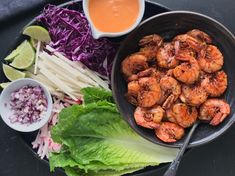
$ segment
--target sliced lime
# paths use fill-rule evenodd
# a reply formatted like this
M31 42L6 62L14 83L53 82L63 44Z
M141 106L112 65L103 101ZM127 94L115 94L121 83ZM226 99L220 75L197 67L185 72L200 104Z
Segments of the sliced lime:
M29 41L33 48L36 49L37 47L37 40L36 40L32 38L31 37Z
M4 60L8 61L12 62L10 61L13 61L14 58L18 55L19 55L19 53L17 49L13 50L5 59L4 57Z
M0 83L0 87L3 89L7 87L11 82L7 82L3 83Z
M3 60L9 61L13 61L16 56L20 54L21 50L23 50L26 46L27 48L27 41L22 42L15 50L14 50Z
M11 67L9 65L3 64L3 71L6 77L11 81L18 80L16 79L24 78L26 74Z
M32 64L33 66L35 56L35 52L31 45L28 41L24 41L21 45L23 45L23 46L20 51L19 55L16 56L13 61L10 65L18 69L25 69L31 66Z
M43 42L47 42L47 43L51 41L51 39L48 31L44 28L40 26L34 25L30 26L29 26L24 29L23 34L26 35L30 36L32 38Z

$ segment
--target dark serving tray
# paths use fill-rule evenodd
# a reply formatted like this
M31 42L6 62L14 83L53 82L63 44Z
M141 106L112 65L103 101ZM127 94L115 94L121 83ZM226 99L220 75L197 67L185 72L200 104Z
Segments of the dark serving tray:
M37 133L37 131L29 133L25 133L19 132L18 135L22 139L21 141L34 156L42 162L44 162L44 164L48 165L48 160L44 159L45 160L41 160L36 154L37 150L32 150L32 141L34 141L36 137ZM147 18L160 13L169 11L170 9L159 4L148 1L146 1L145 13L143 19L143 20ZM10 42L10 50L6 48L6 51L2 51L5 49L1 49L1 52L4 52L3 54L1 53L1 62L4 62L3 59L8 53L22 42L24 38L26 37L21 35L21 30L24 28L22 27L20 31L16 31L18 32L18 35L13 41L7 40L7 46ZM138 176L147 175L151 175L155 172L160 169L162 169L168 165L169 164L160 164L159 166L153 167L148 167L142 170L138 171L133 174L127 174L130 175L134 175ZM70 8L68 9L80 10L82 9L82 5L81 1L72 1L67 3L61 4L58 6ZM2 68L0 68L0 82L8 81L7 80L2 72ZM126 36L125 36L112 40L116 43L120 43ZM65 174L61 169L57 169L57 174L61 175L65 175ZM25 25L29 25L35 22L34 18L30 16L31 19L34 19L27 24ZM6 32L8 36L9 35L11 31L3 31L3 33ZM10 21L6 21L3 23L8 24L9 22Z

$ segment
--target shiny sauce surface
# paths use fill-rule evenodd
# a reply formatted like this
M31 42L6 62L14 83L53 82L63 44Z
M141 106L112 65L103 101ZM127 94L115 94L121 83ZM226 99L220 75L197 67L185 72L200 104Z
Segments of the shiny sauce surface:
M89 0L88 7L89 15L95 27L99 30L103 32L121 32L126 30L132 26L135 23L139 13L139 0Z

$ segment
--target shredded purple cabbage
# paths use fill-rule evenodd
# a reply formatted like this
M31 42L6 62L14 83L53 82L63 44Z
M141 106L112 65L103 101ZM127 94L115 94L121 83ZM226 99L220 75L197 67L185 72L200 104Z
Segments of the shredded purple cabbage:
M42 14L36 19L41 22L48 28L52 41L50 44L51 47L64 54L65 56L74 61L79 61L83 62L86 66L102 75L106 76L110 76L112 64L116 50L116 48L109 40L105 38L101 38L97 40L92 37L91 30L88 22L84 14L81 12L58 7L53 5L47 5L44 9Z

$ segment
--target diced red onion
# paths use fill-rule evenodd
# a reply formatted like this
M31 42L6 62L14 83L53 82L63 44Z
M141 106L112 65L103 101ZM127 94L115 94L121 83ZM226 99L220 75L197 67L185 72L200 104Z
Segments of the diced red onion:
M47 110L48 104L46 97L45 97L43 89L39 86L31 87L33 86L25 86L11 93L10 104L11 109L13 112L13 116L12 114L9 118L11 123L15 123L18 122L22 124L31 124L35 122L40 121L43 115Z

